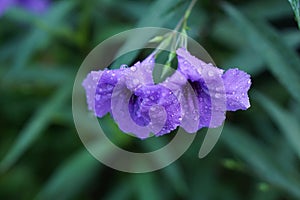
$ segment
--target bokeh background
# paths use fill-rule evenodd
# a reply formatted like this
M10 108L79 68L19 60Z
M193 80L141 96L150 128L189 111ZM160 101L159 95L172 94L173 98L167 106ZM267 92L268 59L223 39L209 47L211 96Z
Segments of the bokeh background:
M125 0L49 1L45 9L30 9L19 4L1 12L0 21L0 139L0 199L56 199L60 200L67 199L146 199L230 199L281 200L300 199L300 57L300 35L292 8L287 0L239 0L221 1L199 0L193 10L188 22L190 29L187 33L200 43L209 53L220 68L238 67L252 75L253 84L249 94L252 107L250 109L227 114L227 119L221 138L211 153L203 159L197 157L206 129L199 131L192 145L181 158L169 166L156 172L141 174L131 174L114 170L103 165L93 158L84 147L77 134L72 117L71 98L73 83L76 73L85 57L94 47L107 38L122 31L137 27L152 26L174 28L188 6L189 1L179 0L145 0L141 1ZM114 142L131 151L144 152L157 149L172 138L172 134L143 141L135 139L120 132L110 117L100 120L107 134Z

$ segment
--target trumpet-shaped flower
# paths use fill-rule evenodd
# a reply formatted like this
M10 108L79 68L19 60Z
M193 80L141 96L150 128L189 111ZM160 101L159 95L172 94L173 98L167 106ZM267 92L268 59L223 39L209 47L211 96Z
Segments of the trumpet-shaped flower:
M158 136L168 133L180 126L184 128L188 133L193 133L204 127L213 128L220 126L225 119L226 111L244 110L250 107L249 99L247 93L251 84L250 76L246 73L237 69L230 69L226 72L193 56L184 48L177 49L178 68L173 74L163 82L158 84L154 84L152 76L152 72L154 67L154 56L151 55L143 61L137 63L129 68L121 68L116 70L92 71L86 78L83 83L86 92L88 107L96 116L101 117L108 113L110 113L123 132L135 134L139 138L147 138L151 132Z

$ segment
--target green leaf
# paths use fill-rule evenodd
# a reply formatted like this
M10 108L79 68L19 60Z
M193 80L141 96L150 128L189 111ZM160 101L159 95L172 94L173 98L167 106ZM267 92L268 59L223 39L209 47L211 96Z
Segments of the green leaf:
M161 195L159 190L160 186L156 184L157 182L158 181L154 179L158 177L155 177L149 173L147 174L136 174L132 176L134 188L134 190L137 194L137 199L150 200L154 199L157 200L163 199L162 195Z
M30 120L28 123L20 133L15 143L12 147L8 152L0 164L0 172L3 172L9 169L18 159L30 146L50 123L52 117L55 113L71 95L71 87L72 85L68 82L66 82L64 87L62 87L54 94L52 98L41 107Z
M103 199L106 200L126 199L130 199L130 196L132 192L132 186L130 183L129 185L127 180L123 181L120 181L116 184L115 184L111 187L109 192L108 193Z
M12 70L18 70L24 68L26 64L35 52L37 50L47 43L51 35L48 33L53 33L61 35L61 34L65 34L64 26L62 23L66 17L66 16L75 5L74 1L70 2L64 1L65 2L54 3L51 8L46 14L43 18L43 20L38 19L32 16L28 13L22 12L17 9L12 11L15 12L10 12L8 16L15 19L22 21L26 21L35 25L37 25L25 35L19 45L15 54L14 62Z
M299 3L300 1L298 0L288 0L290 3L295 15L295 18L298 24L299 30L300 28L300 3Z
M291 13L290 10L290 6L289 8L288 2L280 0L266 0L262 1L250 1L245 4L242 5L240 10L243 13L254 15L261 18L276 19L284 18L285 17L289 17Z
M27 69L21 73L17 72L11 72L11 76L15 78L13 79L4 79L4 84L22 84L27 82L32 83L40 83L44 84L48 86L57 85L55 86L60 85L65 83L66 79L73 76L74 72L68 69L67 66L51 65L39 64L35 64L37 65L32 65L32 67Z
M232 151L232 152L236 153L246 161L250 165L250 169L268 182L283 189L289 193L296 198L300 198L300 179L299 175L297 171L285 171L281 166L278 160L276 160L276 155L268 149L260 142L251 137L251 133L236 127L231 126L227 123L223 129L223 133L221 138L225 143Z
M261 20L253 19L250 20L247 18L234 7L224 2L223 7L226 12L238 26L248 42L248 45L261 56L266 63L268 68L278 80L282 85L284 85L293 97L300 102L300 84L299 74L300 70L300 60L296 53L284 43L279 35L271 27Z
M178 195L183 197L187 195L188 191L188 186L184 178L184 173L183 175L182 170L179 165L175 162L173 163L161 170L162 175L165 177L176 192ZM160 139L156 138L155 143L156 144L151 145L151 143L145 143L144 148L147 152L149 152L153 151L152 147L155 145L157 145L163 147L165 142L166 144L167 142L162 138ZM160 154L154 159L157 159L157 163L158 162L165 159L170 155L164 154Z
M294 149L299 158L300 158L300 129L299 120L294 116L290 113L283 109L270 99L268 98L264 95L256 91L256 93L254 93L254 98L258 100L259 102L268 113L269 115L279 128L286 138L290 144Z
M37 196L36 199L47 200L58 199L63 200L70 199L74 199L74 197L86 188L95 177L95 174L99 173L100 167L101 166L98 161L94 158L84 149L80 151L74 155L70 158L57 169Z

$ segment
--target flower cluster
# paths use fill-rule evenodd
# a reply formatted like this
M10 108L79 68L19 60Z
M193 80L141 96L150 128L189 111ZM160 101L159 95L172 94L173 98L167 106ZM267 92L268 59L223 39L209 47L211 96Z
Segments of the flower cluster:
M41 13L45 11L48 8L49 4L48 0L1 0L0 3L0 15L1 15L8 9L14 6L18 6L35 13Z
M180 126L188 132L193 133L204 127L214 128L220 126L225 119L225 115L226 111L244 110L250 107L249 99L247 93L251 84L250 76L246 73L237 69L230 69L225 72L209 63L208 64L193 56L185 48L180 48L176 51L178 60L178 69L162 83L154 84L152 73L155 64L154 55L151 55L141 62L139 62L128 68L123 65L117 70L91 71L83 82L86 92L88 107L98 117L102 117L109 112L122 130L126 133L132 133L142 139L149 137L150 132L157 136L168 133Z

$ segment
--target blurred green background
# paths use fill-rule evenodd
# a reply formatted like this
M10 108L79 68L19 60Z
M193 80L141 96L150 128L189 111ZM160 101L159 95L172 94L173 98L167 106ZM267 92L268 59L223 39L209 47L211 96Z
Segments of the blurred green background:
M143 174L132 174L116 171L101 164L88 153L79 139L72 119L71 100L72 88L75 75L86 55L99 43L109 37L122 31L137 27L152 26L164 27L173 29L187 8L189 1L177 0L134 1L130 0L91 0L83 1L53 1L46 13L39 15L20 9L10 9L0 17L0 102L1 107L0 112L0 199L142 199L228 199L233 200L237 199L274 200L300 199L300 56L300 35L292 8L287 0L239 0L221 1L199 0L193 10L188 22L190 29L187 33L200 43L211 55L219 67L224 68L237 67L251 74L253 84L249 94L252 107L249 110L227 113L227 118L221 138L211 153L203 159L199 159L197 155L206 130L199 131L192 145L181 158L166 168L155 172ZM133 151L146 152L173 137L169 135L144 141L133 140L121 133L107 115L103 120L106 134L122 146Z

